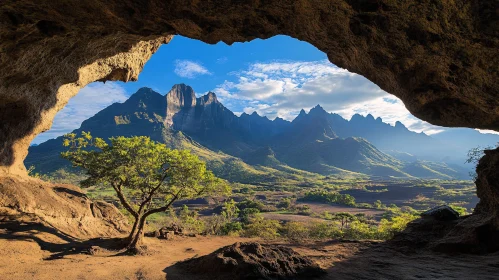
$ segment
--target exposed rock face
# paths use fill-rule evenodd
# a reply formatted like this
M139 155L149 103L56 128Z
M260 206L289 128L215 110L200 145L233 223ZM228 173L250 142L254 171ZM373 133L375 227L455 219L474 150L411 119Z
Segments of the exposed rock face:
M477 178L476 182L477 188L477 196L481 199L477 205L472 216L466 218L455 226L444 239L439 241L437 248L448 251L458 249L462 251L477 252L494 252L499 251L499 148L492 150L486 150L485 155L479 162L477 169Z
M494 224L499 227L499 186L499 147L494 150L485 150L485 156L480 160L476 169L477 175L476 185L481 187L477 191L477 196L481 199L474 212L481 214L486 214L495 217Z
M75 186L64 184L60 184L54 185L37 179L29 178L22 179L14 177L8 178L2 177L0 181L0 220L12 218L18 220L26 218L56 229L67 235L78 238L93 238L107 236L116 236L127 231L129 227L127 220L113 205L102 201L92 201L83 194L79 188Z
M173 117L182 109L194 107L196 104L196 97L194 91L191 87L184 84L180 84L172 86L173 87L166 96L167 109L166 114L165 125L169 127L174 125ZM180 117L189 117L189 115L183 115Z
M242 279L240 280L261 279L312 279L321 276L325 273L318 265L308 258L300 255L290 248L282 246L272 245L262 245L258 243L237 243L220 249L206 256L188 260L177 265L188 273L207 275L211 275L212 279L223 280Z
M410 223L405 231L394 239L394 242L411 246L418 246L422 248L427 246L435 250L444 252L487 253L495 252L499 251L499 215L498 211L499 201L499 178L498 174L499 166L499 147L498 149L485 151L485 155L480 161L477 167L477 194L480 200L473 214L468 216L460 217L449 208L445 206L438 207L424 213L423 218Z

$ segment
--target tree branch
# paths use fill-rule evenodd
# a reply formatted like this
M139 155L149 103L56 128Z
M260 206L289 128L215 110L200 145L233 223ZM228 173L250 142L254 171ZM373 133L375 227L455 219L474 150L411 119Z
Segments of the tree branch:
M116 184L112 184L113 189L115 190L120 201L126 210L136 218L139 216L138 212L133 209L133 208L124 195L121 189L122 188L114 185Z
M151 201L153 196L155 193L161 186L167 177L168 175L165 169L165 173L164 175L157 185L157 186L152 189L149 193L149 195L141 204L139 208L139 213L143 210L144 206Z

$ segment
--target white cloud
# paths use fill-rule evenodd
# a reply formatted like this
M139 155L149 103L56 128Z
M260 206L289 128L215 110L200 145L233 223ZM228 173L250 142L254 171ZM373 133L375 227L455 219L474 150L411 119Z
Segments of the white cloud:
M51 129L50 130L39 135L34 139L33 143L40 143L45 141L62 135L80 127L81 123L85 120L91 117L101 110L116 102L123 102L127 100L125 89L116 83L110 82L103 83L97 82L88 85L79 91L79 93L69 101L67 105L60 111L56 115Z
M365 115L370 114L376 117L381 117L384 122L394 125L398 121L402 122L407 128L413 131L420 132L424 131L427 134L434 134L445 130L445 128L432 125L426 122L422 121L411 115L409 111L405 107L402 101L393 95L386 94L385 96L377 98L365 103L357 104L351 104L351 106L336 112L346 118L349 119L355 114Z
M261 63L255 63L249 66L247 70L233 73L234 80L226 81L213 90L226 101L234 105L244 107L237 110L249 113L255 111L270 118L280 117L291 121L302 109L308 110L319 103L327 111L337 113L348 119L355 113L366 115L370 113L376 117L381 117L385 122L393 124L397 121L402 121L409 129L419 132L436 133L444 129L424 122L412 116L400 100L382 90L378 86L361 76L335 66L329 60L304 62L296 61Z
M205 67L198 63L188 60L176 60L175 63L175 67L174 71L178 76L191 79L197 77L195 76L204 75L211 75L211 74Z

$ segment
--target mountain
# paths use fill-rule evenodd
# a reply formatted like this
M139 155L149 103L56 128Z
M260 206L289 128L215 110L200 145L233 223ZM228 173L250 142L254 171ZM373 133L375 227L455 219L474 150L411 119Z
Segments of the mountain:
M274 138L273 147L277 154L280 161L285 162L293 167L321 174L333 174L347 170L358 172L370 175L404 177L445 178L462 178L461 173L449 168L445 170L445 163L440 165L427 163L424 167L416 158L405 160L400 160L383 152L370 142L361 137L353 137L352 131L358 130L358 126L350 126L350 123L338 115L326 112L319 104L307 114L303 109L293 122L292 120L291 126L286 132ZM373 133L358 133L376 140ZM441 172L431 169L428 165L439 166ZM367 121L371 120L368 115ZM347 136L343 138L338 135Z
M480 133L478 130L459 128L455 128L457 129L448 130L431 136L445 143L452 143L452 146L458 149L467 151L471 149L479 146L483 148L495 146L499 144L499 134L484 133Z
M212 91L198 98L190 86L183 84L173 85L171 90L164 96L148 88L141 88L123 103L114 103L83 122L80 128L73 132L91 131L92 135L106 139L113 136L124 136L143 135L165 143L171 148L188 149L200 156L217 175L235 181L243 182L271 181L278 176L284 177L294 180L306 173L306 176L367 174L373 176L417 177L440 178L461 178L461 171L453 169L445 164L420 159L416 156L406 156L401 160L400 155L409 155L414 149L413 145L420 143L437 146L438 141L424 134L420 134L409 131L400 123L394 127L370 116L364 117L356 115L349 122L336 114L329 114L319 104L307 113L304 110L291 122L278 118L272 120L254 113L237 116L223 105ZM31 146L25 164L28 166L35 165L37 172L47 173L69 165L58 156L63 149L61 136L36 146ZM382 149L389 149L396 150L386 154ZM387 141L394 142L391 146Z

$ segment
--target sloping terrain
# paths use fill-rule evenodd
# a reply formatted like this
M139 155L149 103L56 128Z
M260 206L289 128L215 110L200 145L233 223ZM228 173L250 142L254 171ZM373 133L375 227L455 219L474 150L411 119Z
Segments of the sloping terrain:
M33 224L50 227L61 236L71 236L75 238L90 238L95 237L118 236L129 229L128 221L114 205L101 201L92 201L76 186L64 184L52 184L33 178L0 178L0 223L5 225L12 222Z
M330 114L318 105L307 114L303 109L291 123L278 118L272 121L255 113L238 117L220 103L215 94L211 92L197 98L194 89L184 84L173 85L171 90L164 96L148 88L141 88L125 102L112 104L84 122L74 133L89 131L94 136L106 139L115 136L148 136L173 148L189 149L201 157L217 175L231 181L245 183L271 180L272 176L293 176L288 167L324 175L336 175L341 176L356 173L386 177L463 178L463 170L450 168L443 163L436 163L427 161L423 164L415 158L408 161L397 159L381 151L366 139L379 140L377 129L371 128L370 118L356 117L349 122L334 114ZM62 145L63 136L30 148L25 163L27 167L34 166L36 172L49 173L69 166L68 162L60 158L59 154L65 149ZM430 141L428 136L411 132L399 126L393 127L376 119L375 124L383 128L382 133L385 140L393 136L393 141L402 143L408 137L416 141L424 138L426 142ZM353 134L367 138L351 137L343 137Z

